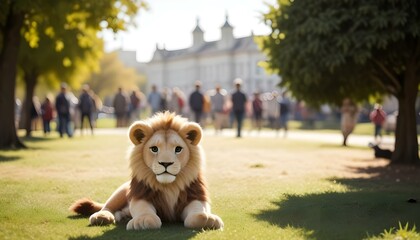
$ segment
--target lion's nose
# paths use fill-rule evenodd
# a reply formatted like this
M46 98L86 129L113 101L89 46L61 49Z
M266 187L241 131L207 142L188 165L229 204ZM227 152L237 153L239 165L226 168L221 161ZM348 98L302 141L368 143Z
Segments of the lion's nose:
M174 163L175 162L160 162L158 163L166 168Z

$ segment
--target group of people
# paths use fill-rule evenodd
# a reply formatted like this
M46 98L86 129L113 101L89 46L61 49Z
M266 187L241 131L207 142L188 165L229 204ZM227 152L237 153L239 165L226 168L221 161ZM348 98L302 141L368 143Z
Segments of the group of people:
M139 120L140 116L141 109L144 98L143 93L137 90L133 90L130 95L126 95L126 94L120 86L113 100L113 105L114 113L116 120L116 127L126 127L132 122Z
M244 118L248 115L252 117L254 128L261 130L263 122L263 118L264 114L269 115L272 121L271 126L276 129L284 128L286 134L288 129L287 124L289 117L291 102L284 92L282 98L277 92L273 92L271 99L267 101L262 100L259 92L255 92L252 99L250 101L247 95L243 92L242 87L243 81L238 78L234 80L235 90L229 95L225 94L220 86L216 86L214 93L208 96L201 91L201 84L198 80L195 84L195 90L189 96L188 102L190 109L190 115L192 119L198 123L203 124L203 118L210 114L213 121L216 133L219 133L225 125L231 126L235 123L237 131L236 136L241 138Z
M170 90L166 89L159 93L156 85L152 86L151 91L146 98L142 92L135 90L128 95L120 87L113 98L112 105L116 121L116 127L126 127L132 122L140 119L140 112L143 107L149 106L151 116L157 112L168 110L188 117L204 127L208 119L212 119L216 133L220 133L224 127L236 126L236 136L241 138L244 119L248 116L252 119L253 129L262 130L264 119L267 119L269 127L276 130L284 129L284 137L288 133L288 123L292 110L292 103L286 91L280 94L276 91L262 95L258 92L254 93L250 100L242 89L242 79L234 79L234 90L229 94L217 84L214 90L204 93L201 89L201 84L198 80L194 85L195 89L188 97L178 88ZM85 83L78 98L68 90L67 84L63 83L60 92L54 100L47 96L41 104L35 100L30 112L32 120L41 116L43 123L43 130L46 135L51 132L50 122L57 118L57 130L62 138L65 135L72 137L76 126L80 126L80 131L82 135L84 128L89 128L92 135L93 134L96 118L102 102ZM352 100L344 98L341 109L341 128L343 136L343 146L347 145L348 136L354 129L359 117L359 108ZM369 116L375 127L374 140L382 138L382 129L386 119L386 114L382 109L382 105L376 104Z
M35 130L39 118L43 119L42 120L43 131L46 136L51 133L51 123L55 118L57 121L57 130L61 138L65 135L72 138L74 131L75 125L80 125L81 135L85 126L89 127L92 135L95 123L96 115L98 107L101 103L99 99L91 90L87 84L82 87L82 92L78 98L69 90L66 83L62 83L60 87L60 91L55 98L47 96L41 104L35 96L30 107L31 128Z

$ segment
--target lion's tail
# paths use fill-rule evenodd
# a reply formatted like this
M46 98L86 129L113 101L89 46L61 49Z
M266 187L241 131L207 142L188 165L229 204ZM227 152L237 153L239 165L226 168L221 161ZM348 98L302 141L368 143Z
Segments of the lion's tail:
M96 202L92 200L87 198L83 198L78 200L70 206L69 210L73 211L74 212L85 216L89 216L96 212L100 211L104 205L104 204Z

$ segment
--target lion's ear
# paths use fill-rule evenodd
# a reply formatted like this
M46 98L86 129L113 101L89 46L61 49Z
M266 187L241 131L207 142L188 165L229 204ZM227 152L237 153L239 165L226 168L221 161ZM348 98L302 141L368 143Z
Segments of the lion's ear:
M133 144L137 145L144 142L146 139L150 137L153 131L151 127L146 123L141 121L137 121L132 124L129 129L129 137Z
M202 130L199 124L192 122L188 122L190 123L187 123L182 127L180 131L181 135L191 141L191 144L196 145L200 142L202 135Z

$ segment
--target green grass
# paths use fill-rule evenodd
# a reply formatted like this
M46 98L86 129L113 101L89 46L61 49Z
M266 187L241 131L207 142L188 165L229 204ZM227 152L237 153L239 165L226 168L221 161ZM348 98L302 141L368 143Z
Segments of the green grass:
M0 151L0 239L364 239L376 239L390 235L381 234L401 223L420 226L420 204L405 202L410 198L420 198L420 185L419 169L410 169L418 174L405 179L405 171L398 172L395 168L372 167L368 169L348 169L360 173L372 173L371 177L360 177L348 178L336 176L326 177L316 163L312 167L310 158L335 157L339 163L338 157L349 155L362 156L353 161L370 161L372 153L368 148L347 148L319 143L300 142L283 139L246 138L240 139L206 136L202 143L207 155L207 176L212 199L212 211L224 219L225 231L204 231L187 229L180 223L169 224L164 223L162 229L137 232L125 230L125 226L121 224L104 227L89 227L87 219L75 215L67 210L73 201L82 197L87 197L104 202L114 189L130 177L126 157L128 141L124 135L100 135L58 139L55 134L46 138L37 136L24 141L31 149L18 151ZM411 239L420 239L414 229Z

